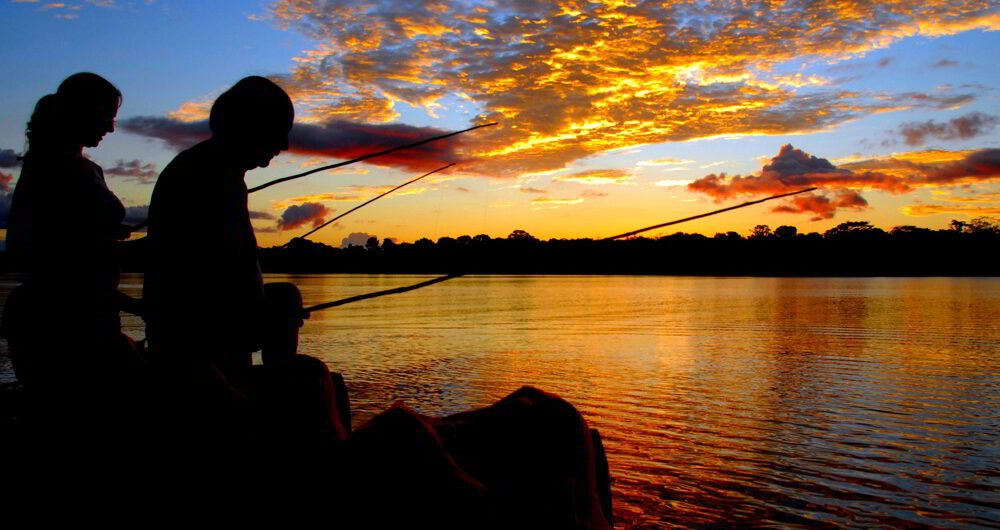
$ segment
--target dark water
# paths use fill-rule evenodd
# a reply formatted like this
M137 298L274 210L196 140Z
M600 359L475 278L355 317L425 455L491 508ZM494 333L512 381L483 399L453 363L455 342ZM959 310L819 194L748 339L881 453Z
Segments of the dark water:
M316 314L303 329L301 351L321 358L348 380L358 423L400 398L424 413L444 414L490 403L527 383L557 393L577 405L604 437L614 480L615 519L619 528L698 527L709 525L776 526L919 526L1000 528L1000 279L816 279L538 276L462 278L414 292L362 302ZM296 282L309 304L421 281L415 276L330 275L326 276L272 276L268 280ZM127 319L130 335L142 337L140 322ZM133 277L124 287L135 290L139 282Z

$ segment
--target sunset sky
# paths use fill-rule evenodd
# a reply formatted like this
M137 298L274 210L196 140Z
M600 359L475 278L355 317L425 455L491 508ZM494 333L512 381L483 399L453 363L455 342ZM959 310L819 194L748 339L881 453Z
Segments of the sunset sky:
M115 132L87 154L104 168L110 187L140 219L159 171L182 149L205 137L207 111L214 97L245 75L266 75L287 89L297 107L290 151L247 176L248 186L404 142L489 121L500 123L431 147L274 186L249 197L260 246L281 244L386 189L452 161L459 165L371 205L310 237L335 246L373 236L404 241L485 233L500 238L519 228L541 238L601 237L779 193L819 185L820 191L755 206L651 233L736 231L744 235L756 224L794 225L802 232L822 232L844 221L869 221L885 230L902 224L942 229L953 219L1000 215L1000 8L992 1L858 2L643 2L639 0L339 1L222 2L90 0L86 1L0 0L0 62L3 66L0 113L0 213L4 218L19 171L14 155L24 150L24 128L35 102L71 73L90 70L111 80L125 94Z

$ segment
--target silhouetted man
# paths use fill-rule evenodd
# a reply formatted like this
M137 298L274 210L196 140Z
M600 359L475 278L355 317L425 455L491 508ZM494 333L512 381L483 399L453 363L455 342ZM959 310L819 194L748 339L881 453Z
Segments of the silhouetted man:
M257 244L249 216L244 175L248 170L267 166L272 158L288 147L287 136L295 116L290 98L280 87L265 78L253 76L241 80L217 99L210 113L211 138L179 154L161 173L153 192L149 210L149 264L143 287L147 336L155 363L167 384L168 409L177 415L172 423L179 447L190 452L224 450L226 455L237 455L263 443L268 448L295 446L302 452L319 451L346 437L346 428L333 405L329 371L319 360L294 354L297 331L302 322L301 303L297 289L289 284L263 285L257 254ZM264 347L266 370L253 369L251 353Z

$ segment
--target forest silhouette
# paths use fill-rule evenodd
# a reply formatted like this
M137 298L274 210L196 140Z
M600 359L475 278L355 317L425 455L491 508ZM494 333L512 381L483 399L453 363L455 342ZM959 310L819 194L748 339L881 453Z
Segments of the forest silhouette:
M262 271L273 273L429 273L502 274L620 274L745 276L995 276L1000 274L998 263L985 257L989 249L1000 245L1000 220L979 218L968 221L952 221L948 229L934 230L912 226L900 226L886 231L863 221L843 223L823 233L798 233L796 227L757 225L746 238L737 232L717 233L714 237L680 232L657 238L638 237L614 241L587 239L558 239L540 240L523 230L515 230L507 238L492 238L486 235L443 237L435 241L423 237L413 243L396 243L390 239L369 238L366 244L338 248L296 237L288 245L259 249ZM123 260L126 270L141 270L141 250L134 247Z
M514 230L507 238L493 238L485 234L442 237L435 241L423 237L412 243L397 243L390 239L369 238L366 244L339 248L297 237L285 245L259 249L260 264L265 273L346 273L581 274L633 274L715 276L1000 276L1000 264L986 257L990 249L1000 246L1000 221L990 218L978 218L968 221L953 220L947 229L935 230L913 226L898 226L886 231L863 221L845 222L823 233L799 233L795 227L785 225L772 229L766 225L756 225L746 237L734 231L707 236L681 232L656 238L640 237L611 241L586 238L540 240L524 230ZM120 247L123 272L143 272L146 259L143 238ZM0 272L13 270L6 252L0 252Z

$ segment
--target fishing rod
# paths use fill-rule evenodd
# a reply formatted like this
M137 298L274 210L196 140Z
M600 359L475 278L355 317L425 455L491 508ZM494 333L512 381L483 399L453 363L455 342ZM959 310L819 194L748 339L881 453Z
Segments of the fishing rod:
M490 122L492 123L483 124L457 131L429 138L412 143L369 154L353 159L312 169L304 172L273 180L247 190L249 194L266 188L279 183L299 178L315 173L348 165L394 152L419 146L431 142L447 138L477 129L498 125L498 122ZM142 229L148 225L148 219L137 224L130 229L130 232L135 232Z
M416 182L426 177L455 165L457 163L450 163L404 183L389 190L357 206L318 226L301 236L293 239L282 246L287 247L294 241L298 239L304 239L324 227L369 204L408 185Z
M626 237L651 230L681 223L733 210L775 199L799 194L815 190L819 188L813 187L793 192L771 196L760 200L746 202L738 205L725 208L685 218L647 227L600 239L599 241L609 241Z
M456 273L443 276L411 285L354 296L335 301L315 305L302 309L306 313L310 313L321 310L343 305L362 300L411 291L463 276L466 273Z
M463 276L468 273L456 273L443 276L409 286L364 294L322 304L315 305L305 309L306 313L343 305L362 300L411 291ZM800 194L818 189L813 187L797 191L777 195L754 201L750 201L737 205L673 221L652 226L605 238L598 241L609 241L663 227L677 224L717 214L779 198Z
M382 151L362 156L351 160L320 167L297 174L273 180L247 190L249 194L266 188L275 184L303 177L318 172L333 169L405 149L416 147L427 143L446 138L481 128L493 126L498 124L498 121L486 124L482 124L462 130L433 137L409 144L399 146Z

